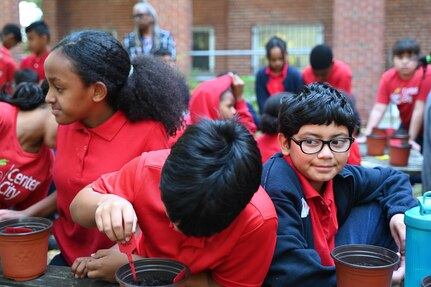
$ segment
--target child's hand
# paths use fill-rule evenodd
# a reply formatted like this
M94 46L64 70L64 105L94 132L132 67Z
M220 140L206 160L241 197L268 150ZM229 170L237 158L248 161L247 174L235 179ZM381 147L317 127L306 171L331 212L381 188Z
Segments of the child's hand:
M95 278L100 279L111 282L116 282L115 275L116 270L123 265L128 263L127 256L118 250L112 249L101 249L91 256L91 260L87 262L87 270L88 268L87 276L90 278Z
M236 74L231 73L232 81L232 90L236 101L242 100L244 87L244 83L242 79Z
M392 216L390 220L390 226L391 234L393 238L399 249L401 256L405 256L405 247L406 231L406 227L404 223L404 214L399 213Z
M366 136L362 135L364 136L357 137L355 140L358 144L366 143L367 139Z
M80 257L76 259L71 268L72 272L75 276L75 278L85 278L87 275L88 271L87 267L87 263L94 259L91 257Z
M405 256L400 256L400 264L398 268L393 272L392 279L392 284L400 284L403 279L404 279L405 273Z
M134 210L132 204L125 199L115 195L106 195L99 203L95 213L95 220L99 231L104 233L113 241L125 243L130 240L132 232L136 231L137 218Z
M409 144L411 145L412 149L419 152L421 151L421 147L417 142L413 140L409 140Z

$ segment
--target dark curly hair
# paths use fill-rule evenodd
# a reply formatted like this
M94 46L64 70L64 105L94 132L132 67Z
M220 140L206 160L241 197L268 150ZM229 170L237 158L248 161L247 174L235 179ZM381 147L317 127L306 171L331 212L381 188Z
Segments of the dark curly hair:
M260 122L260 128L262 133L269 134L276 134L278 131L278 116L281 104L285 97L293 96L293 93L287 92L282 92L284 93L279 93L272 96L267 99L264 106L264 112L261 117Z
M15 91L12 97L3 91L0 94L0 102L6 102L19 108L20 110L25 111L33 110L36 108L45 104L45 96L42 90L36 83L26 82L22 82L17 86Z
M188 89L186 82L181 75L162 60L152 56L144 56L136 57L132 64L126 50L122 47L121 43L108 33L97 31L86 30L74 33L66 37L57 44L53 50L57 50L70 60L77 74L86 86L99 81L104 83L107 88L107 102L116 110L122 110L130 121L153 120L161 122L169 135L174 135L183 122L183 114L187 107L182 99L182 91Z

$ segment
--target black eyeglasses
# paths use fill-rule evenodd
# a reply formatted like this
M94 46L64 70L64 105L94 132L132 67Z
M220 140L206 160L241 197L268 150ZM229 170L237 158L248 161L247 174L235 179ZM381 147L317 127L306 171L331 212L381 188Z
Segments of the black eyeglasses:
M151 16L151 14L149 13L140 13L132 15L132 19L136 20L138 19L142 19L142 18Z
M333 152L338 153L343 153L348 151L355 139L351 137L341 138L336 138L326 141L320 139L316 139L312 138L303 140L298 140L293 137L289 138L298 145L304 154L312 154L319 153L323 148L325 144L328 145L329 149Z

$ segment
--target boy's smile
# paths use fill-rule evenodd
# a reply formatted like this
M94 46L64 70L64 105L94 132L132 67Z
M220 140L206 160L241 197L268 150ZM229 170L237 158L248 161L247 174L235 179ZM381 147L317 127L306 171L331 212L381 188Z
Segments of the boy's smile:
M310 184L319 192L320 192L324 183L334 178L345 166L349 155L349 151L338 153L333 152L326 143L320 152L312 154L307 154L303 153L299 145L292 140L286 139L284 135L280 133L279 136L279 141L284 155L289 155L296 169L309 180ZM339 126L332 123L329 125L308 125L302 126L298 133L292 136L297 140L314 139L329 140L339 138L344 138L349 137L348 129L344 126Z

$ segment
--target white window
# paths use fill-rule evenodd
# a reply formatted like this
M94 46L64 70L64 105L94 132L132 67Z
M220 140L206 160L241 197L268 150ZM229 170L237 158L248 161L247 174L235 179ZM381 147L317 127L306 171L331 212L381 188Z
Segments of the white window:
M267 65L265 45L272 36L277 36L286 41L287 45L289 64L294 66L301 70L302 70L309 65L309 55L313 47L324 42L324 33L323 25L319 24L290 24L288 25L261 25L253 27L252 32L252 48L254 51L252 58L252 63L255 73L261 67Z
M191 54L192 58L192 69L201 72L213 72L215 67L215 58L214 54L215 44L214 29L211 27L193 27L192 34L192 50Z

